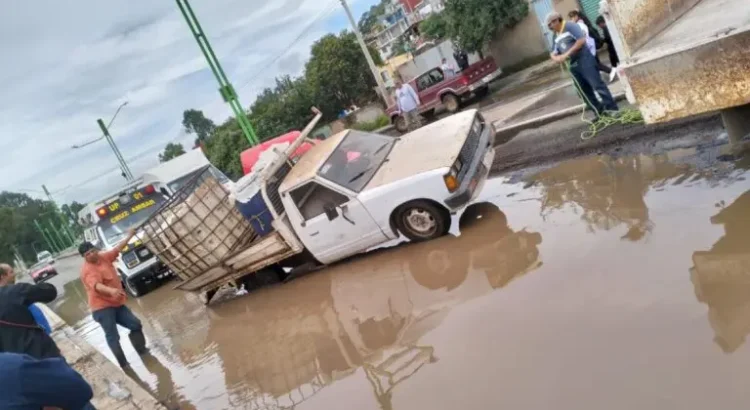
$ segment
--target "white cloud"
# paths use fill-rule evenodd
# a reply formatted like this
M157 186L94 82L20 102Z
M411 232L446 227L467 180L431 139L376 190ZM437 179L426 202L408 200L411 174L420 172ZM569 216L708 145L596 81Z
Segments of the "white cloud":
M74 151L71 146L100 136L96 118L108 120L122 102L129 101L110 130L136 175L156 164L159 151L169 140L191 144L192 138L184 134L180 123L183 110L190 108L202 109L218 123L232 114L219 97L215 80L174 2L145 1L119 2L38 0L34 2L11 2L0 16L0 46L5 62L0 68L0 152L4 153L0 167L0 190L26 189L37 190L44 183L63 201L86 201L113 189L122 182L114 157L105 142ZM192 5L228 76L237 88L244 106L249 106L255 95L265 87L272 86L274 77L285 74L300 75L312 42L327 32L338 32L347 25L337 0L284 0L269 2L258 0L192 0ZM358 15L378 0L356 0L350 2ZM324 18L287 50L303 29L323 14Z

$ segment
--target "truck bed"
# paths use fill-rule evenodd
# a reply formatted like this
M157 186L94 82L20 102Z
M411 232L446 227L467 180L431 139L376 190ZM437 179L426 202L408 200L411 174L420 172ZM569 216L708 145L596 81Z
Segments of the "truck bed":
M176 289L196 292L200 292L216 288L246 275L277 263L298 253L297 249L293 250L278 230L266 236L257 239L225 260L221 265L212 268L201 275L176 285Z

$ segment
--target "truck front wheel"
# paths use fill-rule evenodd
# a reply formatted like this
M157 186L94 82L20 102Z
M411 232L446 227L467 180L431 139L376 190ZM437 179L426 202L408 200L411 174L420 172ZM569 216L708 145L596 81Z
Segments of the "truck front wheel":
M138 298L142 296L146 293L145 284L141 283L137 281L130 280L128 277L121 273L121 280L123 284L124 289L130 296L134 298Z
M429 201L423 200L417 200L403 205L395 212L395 222L400 232L410 240L416 242L431 240L445 235L449 229L450 216L446 210Z

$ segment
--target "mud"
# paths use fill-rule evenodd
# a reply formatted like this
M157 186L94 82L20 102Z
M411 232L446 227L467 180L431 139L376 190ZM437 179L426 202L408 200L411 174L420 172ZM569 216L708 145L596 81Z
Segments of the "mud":
M134 377L172 407L208 409L459 409L635 409L746 409L750 400L750 350L744 341L750 332L750 168L742 162L706 160L704 152L692 145L654 155L598 155L519 171L488 181L477 204L463 216L461 236L386 249L315 272L286 284L267 287L206 308L196 296L164 287L128 304L144 323L154 357L143 362L126 346ZM56 310L94 345L109 354L101 331L88 316L79 281L68 282Z

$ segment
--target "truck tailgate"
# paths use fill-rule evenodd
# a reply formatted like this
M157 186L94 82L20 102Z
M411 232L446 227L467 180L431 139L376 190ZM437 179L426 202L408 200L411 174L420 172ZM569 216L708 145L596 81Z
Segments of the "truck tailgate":
M291 248L278 231L276 231L252 243L247 247L234 254L218 265L200 275L179 284L174 288L194 292L212 289L244 276L248 273L256 271L279 262L299 252Z

